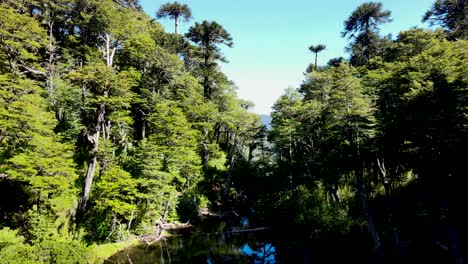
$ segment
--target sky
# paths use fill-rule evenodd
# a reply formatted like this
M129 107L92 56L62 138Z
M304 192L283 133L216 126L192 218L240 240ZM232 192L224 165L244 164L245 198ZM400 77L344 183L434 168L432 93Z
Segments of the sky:
M308 49L309 45L324 44L328 47L319 54L318 64L322 65L332 58L343 56L349 57L345 50L348 40L340 37L344 22L356 7L367 1L363 0L223 0L179 0L180 3L188 4L191 9L194 19L186 23L181 21L179 32L184 33L196 22L215 20L225 28L232 36L234 43L232 48L223 47L222 51L229 62L221 65L222 70L235 84L238 88L237 92L240 98L251 101L255 104L254 112L260 114L269 114L274 103L288 87L298 87L304 79L304 72L308 64L314 61L314 56ZM393 22L381 26L381 34L396 37L400 31L415 27L428 27L420 22L425 11L429 9L435 0L383 0L383 8L392 11ZM150 16L155 17L155 11L163 4L171 0L140 0L142 7ZM174 31L174 22L169 19L158 19L169 33Z

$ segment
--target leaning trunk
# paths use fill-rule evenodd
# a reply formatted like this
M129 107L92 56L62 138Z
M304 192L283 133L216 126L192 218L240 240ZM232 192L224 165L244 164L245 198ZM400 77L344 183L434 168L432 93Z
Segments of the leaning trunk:
M97 153L99 148L100 132L101 126L104 122L105 110L105 105L101 104L99 108L99 112L98 117L95 126L94 125L95 131L92 136L88 136L88 139L93 146L90 160L89 161L88 167L85 180L83 187L83 191L78 208L79 213L81 214L85 212L86 204L89 199L93 181L97 162ZM107 97L107 92L105 92L103 96Z
M84 184L82 198L81 196L80 203L78 209L80 213L84 213L86 206L86 204L89 199L92 184L96 167L97 159L97 157L93 155L93 156L89 161L88 167Z

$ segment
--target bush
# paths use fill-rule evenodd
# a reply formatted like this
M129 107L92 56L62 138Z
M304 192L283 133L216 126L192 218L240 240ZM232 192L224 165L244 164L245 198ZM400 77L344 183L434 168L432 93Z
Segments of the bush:
M55 237L34 243L33 245L25 244L24 237L18 236L17 231L6 228L0 229L0 258L2 264L14 264L18 263L27 264L44 264L48 263L69 264L84 264L101 263L94 255L90 248L79 241L66 238Z

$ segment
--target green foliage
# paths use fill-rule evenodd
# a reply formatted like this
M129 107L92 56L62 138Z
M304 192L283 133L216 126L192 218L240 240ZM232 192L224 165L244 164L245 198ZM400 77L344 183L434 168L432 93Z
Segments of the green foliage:
M344 23L344 30L341 35L344 37L349 36L347 37L354 40L347 49L352 52L350 62L355 66L361 66L367 64L371 58L383 53L385 48L386 40L379 37L378 34L380 24L391 22L391 12L387 10L382 11L382 3L378 2L368 2L357 7Z
M177 2L172 2L174 3L167 3L162 5L157 12L156 16L159 18L168 17L169 17L176 20L180 18L182 18L187 22L192 18L192 14L190 9L187 4L181 4Z
M116 214L125 219L129 220L132 214L136 209L135 201L137 196L137 183L135 179L132 179L131 175L117 166L113 166L106 171L100 178L97 184L95 198L93 199L96 203L96 209L105 211L108 210Z
M379 25L390 22L390 11L383 10L382 3L363 3L346 20L343 35L350 38L351 59L335 58L323 67L310 65L304 82L299 89L290 88L274 105L271 132L261 125L258 116L249 112L254 104L237 97L233 83L220 71L219 62L225 62L220 45L232 46L232 36L216 21L195 23L185 36L165 33L160 24L143 13L136 0L40 1L2 1L0 23L0 172L1 214L0 229L0 259L5 263L96 263L94 252L80 242L83 236L90 242L126 240L134 233L154 233L160 231L161 223L178 220L195 221L201 208L233 210L248 214L285 232L301 230L292 236L323 241L349 236L350 228L365 222L378 248L380 242L392 249L391 234L401 226L409 240L414 239L418 221L404 221L418 215L415 208L428 213L438 233L448 233L447 208L464 212L463 205L454 195L462 192L467 183L464 162L468 137L467 86L466 2L437 0L423 19L446 29L431 31L416 28L401 32L396 39L379 36ZM158 16L190 19L191 13L187 6L176 2L161 6ZM325 49L325 44L309 47L316 55ZM392 206L392 194L395 190L400 200ZM458 243L452 236L450 246Z
M436 0L431 9L426 12L423 18L423 22L428 22L432 25L439 25L445 28L448 32L450 38L454 38L467 39L468 35L468 23L467 19L468 13L468 5L466 1L462 0Z
M391 11L386 10L382 12L382 3L378 2L367 2L357 7L344 23L345 28L342 34L344 37L349 35L350 37L354 37L354 34L358 33L374 31L378 30L379 24L390 22Z
M260 194L253 193L259 197L265 219L277 217L271 224L282 227L292 223L284 235L289 238L291 232L300 237L304 229L310 237L319 241L332 239L341 232L340 238L351 236L352 241L358 241L360 231L354 230L358 225L366 225L376 248L386 247L388 257L400 250L394 239L401 230L402 237L421 238L420 233L432 230L446 230L448 224L437 217L450 217L443 213L448 210L460 212L465 210L455 194L466 181L465 170L459 157L466 155L466 109L467 65L466 40L447 38L442 30L431 31L416 28L401 32L395 40L378 38L375 27L355 37L350 64L337 60L318 71L310 71L299 89L290 89L275 103L271 130L269 138L274 145L270 153L277 161L268 180L280 186L273 188L263 187ZM357 64L354 49L373 48L361 44L360 37L372 37L378 51ZM431 229L420 228L421 220L411 217L421 211L429 215L425 221L430 222ZM346 23L356 23L356 28L348 33L358 33L365 29L366 23L357 21L357 15ZM450 243L458 243L456 236L450 236ZM385 19L372 22L376 25L389 17L382 13ZM461 222L452 218L463 231ZM431 234L433 240L439 235ZM455 207L447 208L447 203Z
M160 223L182 219L196 220L199 207L206 207L212 203L206 196L221 201L220 189L233 190L237 180L228 180L238 166L247 158L246 152L259 122L257 116L247 111L253 104L238 99L231 81L220 71L217 63L224 60L219 45L232 46L232 39L228 32L214 21L195 24L185 37L165 32L160 24L143 12L136 0L115 1L109 0L57 1L41 0L37 1L2 1L0 24L0 189L2 195L0 225L18 229L24 238L11 231L5 231L5 245L1 249L2 262L10 263L16 260L23 263L92 263L96 259L80 241L83 237L89 242L124 240L131 236L131 232L154 233ZM189 20L192 14L187 5L175 3L162 6L158 15ZM16 200L2 199L14 193Z
M40 58L37 56L39 50L44 47L47 40L47 36L45 31L35 19L30 17L25 14L21 14L3 2L0 6L0 12L3 14L0 19L0 58L2 58L0 69L2 73L9 72L19 73L24 71L34 73L38 73L41 68L37 61Z
M23 263L27 264L54 263L72 263L83 264L100 263L89 248L77 241L63 239L45 240L32 245L24 244L24 238L17 235L17 232L6 228L0 230L0 258L2 259L2 263Z
M218 45L223 44L231 48L233 44L231 35L220 25L214 21L204 21L201 23L195 23L195 25L191 27L185 37L198 45L198 50L195 51L195 56L200 59L200 63L197 67L197 72L203 79L201 83L204 88L204 97L207 99L211 99L215 87L213 87L212 82L219 83L219 81L224 76L216 70L217 60L226 61L222 54Z
M6 122L3 129L1 149L1 156L4 161L0 168L12 181L23 182L28 192L32 194L31 198L37 206L34 210L42 211L44 215L48 215L52 223L51 228L56 232L58 228L68 224L70 214L76 202L76 190L74 184L77 177L72 157L72 146L60 142L60 138L52 132L56 123L53 118L52 113L45 111L45 101L40 95L40 88L32 81L14 77L11 75L3 75L2 91L0 100L4 102L1 109L1 121ZM32 226L30 231L34 233Z
M349 227L352 222L345 210L336 207L332 204L328 202L325 196L325 190L319 185L312 189L304 185L300 185L291 196L287 193L282 193L278 206L278 211L281 216L287 218L282 218L284 225L293 224L303 232L302 235L304 238L313 239L323 238L339 234L344 234L349 231ZM294 207L294 212L289 209Z
M180 199L177 208L177 213L181 221L184 222L197 219L199 212L199 208L208 208L209 202L206 196L202 195L198 195L194 192L186 192Z

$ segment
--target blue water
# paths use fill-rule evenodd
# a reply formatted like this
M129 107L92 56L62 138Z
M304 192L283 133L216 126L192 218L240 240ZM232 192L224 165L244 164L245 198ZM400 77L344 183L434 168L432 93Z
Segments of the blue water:
M276 249L271 243L267 243L260 249L262 250L256 250L252 249L247 243L240 248L241 252L249 257L255 264L259 263L260 264L272 264L276 263Z

